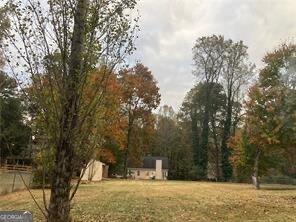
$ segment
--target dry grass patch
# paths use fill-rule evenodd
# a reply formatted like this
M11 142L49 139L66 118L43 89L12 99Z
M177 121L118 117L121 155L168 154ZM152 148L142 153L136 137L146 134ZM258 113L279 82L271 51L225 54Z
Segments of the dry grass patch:
M296 186L263 186L263 189L259 191L254 190L250 185L242 184L216 183L169 181L134 181L113 180L92 184L86 184L81 186L74 201L72 213L76 221L152 221L229 221L296 221ZM21 209L32 210L37 221L42 221L41 215L37 210L26 191L0 196L0 210ZM42 202L40 190L35 190L34 192L39 202Z

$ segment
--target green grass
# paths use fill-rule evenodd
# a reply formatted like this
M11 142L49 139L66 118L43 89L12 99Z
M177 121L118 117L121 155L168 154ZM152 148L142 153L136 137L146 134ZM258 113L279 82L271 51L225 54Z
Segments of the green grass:
M262 190L256 191L251 185L243 184L219 183L193 182L169 181L134 181L113 180L92 184L82 185L74 201L72 212L75 221L136 221L161 221L165 222L176 221L264 221L296 221L296 186L283 186L277 185L263 186ZM42 221L41 215L37 210L26 191L23 191L0 196L0 210L24 209L33 211L35 221ZM41 190L33 190L40 204L42 201L41 194Z

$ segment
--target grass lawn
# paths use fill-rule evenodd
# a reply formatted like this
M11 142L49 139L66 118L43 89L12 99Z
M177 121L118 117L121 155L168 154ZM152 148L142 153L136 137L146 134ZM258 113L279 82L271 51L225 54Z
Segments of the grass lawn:
M82 185L80 188L74 201L72 212L75 221L125 221L123 222L132 221L158 221L169 222L178 221L182 222L191 221L288 221L296 221L296 186L282 186L276 185L263 186L261 191L254 190L250 185L244 184L217 183L195 182L167 181L134 181L112 180L93 184ZM35 221L42 221L42 217L34 205L27 191L21 191L9 194L0 197L0 210L24 209L33 211ZM42 203L41 190L32 190L39 202Z
M20 190L25 188L25 186L18 172L8 172L0 171L0 195L3 194L8 193L12 191L12 187L15 190ZM29 173L21 172L22 176L26 183L27 184L29 184L31 177L31 173ZM14 185L13 187L13 183L14 181Z

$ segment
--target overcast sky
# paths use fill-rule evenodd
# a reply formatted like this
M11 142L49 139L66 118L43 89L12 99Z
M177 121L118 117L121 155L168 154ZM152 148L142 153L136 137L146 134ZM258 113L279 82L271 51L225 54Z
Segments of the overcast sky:
M192 49L194 42L198 37L215 34L220 34L228 38L235 40L243 40L245 44L249 47L250 60L260 66L260 62L266 51L274 49L280 42L291 39L295 41L296 31L296 0L140 0L139 6L139 12L141 16L140 23L141 30L137 44L137 50L135 57L151 69L159 85L162 98L162 105L166 104L171 105L177 110L181 104L186 93L196 82L192 74Z

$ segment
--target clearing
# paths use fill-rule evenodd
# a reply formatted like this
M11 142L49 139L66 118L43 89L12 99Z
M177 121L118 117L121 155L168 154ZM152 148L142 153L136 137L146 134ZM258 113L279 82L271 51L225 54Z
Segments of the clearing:
M76 221L104 221L108 222L117 221L141 221L161 221L165 222L182 221L291 221L296 221L296 186L286 186L276 185L263 186L261 190L257 191L253 189L251 185L245 184L219 183L195 182L173 181L134 181L113 180L90 184L81 185L73 204L72 214ZM0 210L29 210L33 212L35 221L43 221L42 216L35 206L27 191L21 191L9 194L0 197ZM39 202L42 203L42 192L39 190L32 190Z

